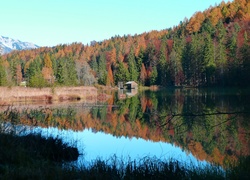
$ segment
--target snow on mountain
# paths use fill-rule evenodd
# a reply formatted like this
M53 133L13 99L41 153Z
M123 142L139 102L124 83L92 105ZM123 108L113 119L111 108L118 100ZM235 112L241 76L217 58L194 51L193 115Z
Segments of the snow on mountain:
M19 40L10 38L8 37L0 36L0 54L5 54L10 52L14 50L20 50L31 49L38 48L39 46L32 43L27 42L23 42Z

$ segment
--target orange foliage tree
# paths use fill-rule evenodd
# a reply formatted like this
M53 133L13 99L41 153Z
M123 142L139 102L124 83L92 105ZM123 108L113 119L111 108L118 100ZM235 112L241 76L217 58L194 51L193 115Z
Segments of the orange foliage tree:
M54 81L53 75L52 62L49 55L47 54L45 54L44 59L44 67L42 68L42 72L44 79L48 81L49 83L53 83Z

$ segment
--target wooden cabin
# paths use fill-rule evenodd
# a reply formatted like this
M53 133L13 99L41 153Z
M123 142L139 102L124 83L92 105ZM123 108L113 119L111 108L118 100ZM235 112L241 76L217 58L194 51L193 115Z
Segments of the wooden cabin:
M134 81L130 81L125 83L126 89L138 89L138 84Z

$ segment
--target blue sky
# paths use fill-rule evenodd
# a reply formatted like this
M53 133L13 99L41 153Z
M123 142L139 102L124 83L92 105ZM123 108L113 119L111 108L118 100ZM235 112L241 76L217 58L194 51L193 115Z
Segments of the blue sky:
M185 17L189 18L197 11L202 11L206 9L211 5L219 4L222 0L136 0L6 0L0 3L0 15L1 19L0 28L0 35L9 37L23 41L35 43L40 46L54 46L60 44L69 44L73 42L80 42L86 44L93 40L100 41L104 40L116 35L124 36L128 34L132 35L155 30L162 30L179 24Z

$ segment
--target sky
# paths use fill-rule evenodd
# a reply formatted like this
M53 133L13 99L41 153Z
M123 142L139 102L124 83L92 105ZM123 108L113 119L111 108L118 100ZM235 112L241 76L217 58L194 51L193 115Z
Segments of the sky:
M60 44L70 44L74 42L80 42L84 44L89 44L92 40L101 41L117 35L123 36L128 34L132 35L155 30L163 30L178 25L185 17L189 19L195 12L205 10L211 5L213 6L222 2L222 0L5 0L0 3L0 35L27 42L31 42L40 46L54 46Z

